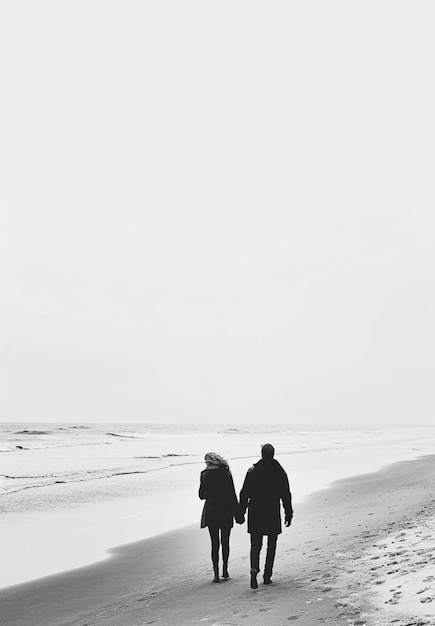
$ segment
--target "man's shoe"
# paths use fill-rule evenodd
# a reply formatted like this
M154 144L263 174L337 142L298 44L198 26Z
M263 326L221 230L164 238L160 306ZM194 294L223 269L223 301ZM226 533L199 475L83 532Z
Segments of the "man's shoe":
M258 587L257 576L257 572L251 572L251 576L250 585L251 589L257 589Z
M263 579L265 585L273 584L272 583L272 581L270 577L268 577L264 576Z

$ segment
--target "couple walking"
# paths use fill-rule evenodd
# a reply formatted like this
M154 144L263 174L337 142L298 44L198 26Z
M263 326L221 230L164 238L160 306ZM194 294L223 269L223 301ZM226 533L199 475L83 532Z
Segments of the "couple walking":
M234 519L240 524L244 523L246 510L248 510L248 522L247 529L251 539L250 558L251 588L258 588L257 575L260 571L260 555L264 535L268 538L263 580L265 584L270 584L275 556L278 535L282 532L280 505L281 500L285 514L285 526L289 526L293 516L291 493L286 472L274 457L274 447L270 444L264 444L261 449L261 460L254 464L247 472L240 495L240 502L237 498L233 480L227 461L215 453L207 453L205 457L206 467L201 473L199 493L200 499L205 500L201 520L201 528L208 527L211 540L211 554L214 571L214 582L219 582L219 550L221 545L223 565L222 578L228 578L228 563L230 548L229 541Z

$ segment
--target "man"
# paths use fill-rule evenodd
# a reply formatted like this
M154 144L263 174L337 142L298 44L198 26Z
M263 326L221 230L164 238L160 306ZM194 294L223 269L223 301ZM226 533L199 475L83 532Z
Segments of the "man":
M293 516L292 499L287 474L280 464L274 458L274 447L270 444L264 444L261 449L262 458L248 470L240 495L240 505L243 515L248 508L248 532L251 536L250 564L251 581L250 585L252 589L258 588L257 575L260 570L260 554L264 534L268 537L267 549L263 580L265 584L271 584L271 579L276 549L277 537L282 532L280 502L283 504L285 515L285 526L289 527Z

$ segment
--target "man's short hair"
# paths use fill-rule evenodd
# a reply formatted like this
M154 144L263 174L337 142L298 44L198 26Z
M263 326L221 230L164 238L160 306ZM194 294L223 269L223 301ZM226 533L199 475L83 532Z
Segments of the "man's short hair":
M261 451L262 459L266 460L269 459L273 459L275 450L274 451L274 447L271 444L267 443L262 446Z

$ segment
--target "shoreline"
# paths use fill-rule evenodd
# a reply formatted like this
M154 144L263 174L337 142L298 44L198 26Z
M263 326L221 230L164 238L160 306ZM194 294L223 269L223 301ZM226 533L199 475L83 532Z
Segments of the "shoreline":
M2 536L0 540L0 551L10 566L0 571L0 590L16 585L63 573L102 562L110 558L111 551L134 542L152 538L171 531L176 531L196 523L200 517L203 503L198 500L197 493L201 463L191 463L165 468L166 488L164 492L147 489L146 494L121 497L74 505L74 491L70 492L72 506L48 511L36 511L24 514L12 514L2 520ZM418 458L422 453L416 450L404 450L381 446L377 448L370 448L370 457L359 455L356 448L288 454L284 453L279 455L289 476L294 503L298 505L320 489L326 489L339 480L378 471L390 463ZM237 457L230 461L237 494L240 489L247 469L258 457ZM112 487L117 483L117 490L122 492L123 476L112 478ZM59 489L76 489L73 485L58 485ZM177 510L176 517L171 514L173 509Z
M264 620L278 624L293 621L300 626L310 626L319 620L336 624L390 624L394 618L397 625L413 623L406 611L419 612L414 624L435 624L435 601L419 602L431 594L415 587L416 578L420 582L420 569L428 579L431 556L430 532L422 533L417 529L435 518L432 496L435 477L434 456L424 456L416 459L395 463L377 472L346 478L309 496L295 508L294 523L279 537L273 586L249 590L249 538L245 526L235 526L231 536L230 579L217 585L212 584L208 532L199 529L199 524L110 550L111 558L89 566L0 590L0 610L8 626L73 626L85 623L90 625L129 626L151 623L161 626L203 624L264 624ZM394 533L397 540L405 532L412 532L421 555L426 555L426 565L406 561L400 560L385 542ZM382 575L387 582L379 585L379 567L384 563L386 570ZM399 562L391 568L393 559Z

